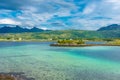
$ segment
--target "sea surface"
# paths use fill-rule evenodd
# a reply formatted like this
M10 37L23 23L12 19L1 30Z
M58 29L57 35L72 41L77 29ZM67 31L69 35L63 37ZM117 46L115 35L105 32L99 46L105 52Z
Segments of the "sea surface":
M20 72L24 73L25 76L33 78L35 80L120 80L120 47L114 46L116 47L106 46L83 47L50 47L51 42L0 42L0 73L6 73L13 72L20 73Z

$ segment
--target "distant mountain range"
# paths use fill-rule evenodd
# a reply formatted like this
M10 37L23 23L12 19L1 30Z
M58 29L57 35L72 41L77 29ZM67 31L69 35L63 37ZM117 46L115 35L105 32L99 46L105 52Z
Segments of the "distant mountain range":
M12 26L7 25L7 26L5 25L0 28L0 33L9 33L7 34L0 34L0 38L3 39L9 38L12 39L15 34L16 38L19 38L20 37L26 40L29 39L27 40L32 39L45 39L50 40L48 39L52 40L50 39L54 40L63 39L77 39L81 38L85 39L83 38L91 39L96 38L94 39L99 38L97 39L101 38L106 39L116 38L120 38L120 25L116 24L114 24L104 27L102 27L99 29L95 31L83 30L45 30L34 27L30 29L21 27L20 26L16 26L12 25ZM32 32L30 33L23 33L25 32ZM14 34L8 34L10 33L16 33ZM38 33L35 33L36 32Z
M4 26L0 28L0 33L16 33L29 32L41 32L45 30L41 29L40 29L36 27L30 28L32 29L24 28L23 28L17 25L16 26L14 25L1 25ZM12 26L12 27L11 28L11 26Z
M120 25L116 24L114 24L104 27L102 27L96 31L105 31L108 30L106 31L111 30L120 30Z
M26 38L24 37L28 38L28 37L24 36L24 33L26 36L26 33L23 32L31 32L32 33L27 33L27 35L30 38L35 39L70 39L85 38L120 38L120 25L116 24L114 24L104 27L102 27L99 29L95 31L81 30L45 30L34 27L30 29L21 27L19 26L11 25L13 26L6 25L8 26L4 25L0 28L0 33L11 33L15 33L17 36L17 33L19 38L20 36ZM7 37L11 37L6 34L6 37L5 34L4 35L0 34L0 37L6 38ZM34 33L36 32L41 32L39 33Z

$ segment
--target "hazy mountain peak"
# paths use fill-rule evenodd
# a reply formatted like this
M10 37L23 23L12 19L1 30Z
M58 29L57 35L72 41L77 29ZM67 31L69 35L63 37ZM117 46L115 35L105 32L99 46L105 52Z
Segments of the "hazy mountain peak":
M105 27L101 27L100 29L97 30L99 31L112 30L120 30L120 25L116 24L112 24Z
M24 28L18 25L13 25L15 26L11 25L1 25L2 27L0 29L0 33L15 33L28 32L40 32L45 30L41 29L40 29L36 27L30 28L32 29Z

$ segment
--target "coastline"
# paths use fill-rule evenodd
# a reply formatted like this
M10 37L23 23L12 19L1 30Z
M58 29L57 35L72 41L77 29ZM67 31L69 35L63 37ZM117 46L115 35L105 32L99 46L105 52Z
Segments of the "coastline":
M54 44L50 44L50 46L55 47L83 47L96 46L120 46L120 44L62 44L52 43ZM51 40L0 40L0 42L55 42L57 41Z
M82 47L95 46L120 46L120 43L119 45L113 44L80 44L78 45L74 44L76 45L72 44L50 44L50 46L61 47Z
M53 40L0 40L0 42L56 42Z

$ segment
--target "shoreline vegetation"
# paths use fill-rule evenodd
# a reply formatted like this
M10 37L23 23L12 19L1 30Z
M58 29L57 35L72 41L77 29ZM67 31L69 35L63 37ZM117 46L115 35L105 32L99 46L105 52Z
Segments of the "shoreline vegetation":
M120 40L106 41L108 42L102 41L106 43L97 43L89 44L91 43L87 44L86 44L85 40L58 40L57 43L51 44L50 45L50 46L63 47L81 47L94 46L120 46ZM95 42L94 40L93 42Z
M98 38L92 39L83 39L85 38L81 39L62 39L58 40L48 39L29 39L15 38L9 38L11 39L7 38L8 39L0 39L0 42L56 42L52 44L50 44L50 46L61 47L80 47L95 46L120 46L120 39L112 39L114 38L110 39L102 39ZM90 43L85 43L88 42L92 42L92 44ZM98 42L103 42L101 43L96 43ZM104 42L106 43L103 43Z
M92 34L87 32L88 31L82 31L72 30L74 31L70 30L72 31L50 31L44 32L28 33L10 33L0 34L0 42L57 42L49 45L51 46L66 47L78 47L93 46L120 46L120 38L118 37L119 38L109 37L103 37L97 36L97 37L93 35L93 32ZM97 43L96 45L96 42L106 42L102 44L100 43L101 44ZM90 43L85 43L88 42L93 42L92 44ZM95 32L94 34L96 34Z
M0 42L56 42L52 44L50 44L50 46L61 47L80 47L95 46L120 46L120 39L97 39L99 38L95 39L62 39L58 40L46 39L24 39L19 38L15 39L0 39ZM88 42L92 42L92 44L90 43L85 43ZM96 43L98 42L103 42L101 43Z

